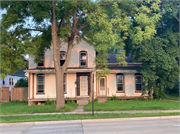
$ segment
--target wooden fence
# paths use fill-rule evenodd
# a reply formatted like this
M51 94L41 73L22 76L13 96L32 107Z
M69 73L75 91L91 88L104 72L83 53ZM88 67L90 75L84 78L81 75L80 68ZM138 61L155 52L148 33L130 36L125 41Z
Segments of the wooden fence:
M0 93L1 99L0 100L2 103L9 102L9 87L4 87L0 88Z
M28 99L28 87L15 87L17 88L12 88L11 91L11 101L15 100L22 101L26 101L27 103Z

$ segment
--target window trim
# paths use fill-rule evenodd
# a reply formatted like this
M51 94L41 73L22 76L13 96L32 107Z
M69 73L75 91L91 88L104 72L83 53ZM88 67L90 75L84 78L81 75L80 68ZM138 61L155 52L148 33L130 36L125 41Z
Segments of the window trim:
M143 89L142 84L143 78L142 80L142 74L138 73L137 73L135 75L135 93L142 93L143 90L142 89ZM141 77L141 89L142 90L137 90L136 88L136 84L140 84L140 83L136 83L136 77L139 76Z
M35 87L37 87L36 92L36 94L41 95L41 94L45 94L45 74L36 74L36 76L37 80L36 78L37 85L36 83L37 86ZM43 92L38 92L38 76L44 76L44 84L43 82L44 86Z
M80 51L79 54L79 66L82 67L88 67L88 52L83 50L84 51ZM86 61L86 65L81 65L81 53L86 53L86 60L83 61Z
M44 54L43 66L39 66L38 64L40 63L37 63L37 68L44 68L45 66L45 52L40 55ZM42 58L42 57L41 56L41 58Z
M124 86L125 86L124 82L125 84L125 79L124 75L125 77L124 73L117 73L116 76L116 93L124 93L125 87ZM118 91L118 84L122 84L121 83L117 83L117 77L118 75L122 75L123 77L122 85L124 85L122 86L123 90L122 91Z

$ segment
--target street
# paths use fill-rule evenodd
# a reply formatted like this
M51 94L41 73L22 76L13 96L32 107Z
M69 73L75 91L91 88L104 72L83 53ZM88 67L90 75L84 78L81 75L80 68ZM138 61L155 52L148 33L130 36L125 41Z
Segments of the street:
M45 123L41 122L39 123L22 125L22 124L18 125L4 126L0 126L0 128L1 134L180 134L180 123L178 118L173 118L171 119L161 119L131 120L122 120L120 121L111 119L109 120L88 120L68 121L52 123Z

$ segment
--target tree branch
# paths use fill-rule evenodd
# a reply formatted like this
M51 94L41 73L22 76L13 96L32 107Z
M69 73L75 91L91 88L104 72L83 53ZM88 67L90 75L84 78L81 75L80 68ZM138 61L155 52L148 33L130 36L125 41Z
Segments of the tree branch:
M76 34L79 33L80 30L88 25L89 24L85 24L87 23L87 19L82 25L76 32Z
M76 21L76 24L78 22L84 13L80 14Z
M180 23L180 20L175 16L175 17Z
M32 29L27 29L29 28L25 29L26 30L32 31L30 30L35 31L46 32L51 33L51 31L44 30Z
M64 20L70 9L71 8L68 8L65 14L61 19L60 23L58 27L60 28L63 23Z

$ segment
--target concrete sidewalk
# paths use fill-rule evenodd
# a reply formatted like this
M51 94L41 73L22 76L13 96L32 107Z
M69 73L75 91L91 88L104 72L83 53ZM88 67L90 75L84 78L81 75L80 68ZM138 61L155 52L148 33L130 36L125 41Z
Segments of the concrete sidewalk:
M180 112L180 110L135 110L133 111L94 111L94 113L157 113L164 112L162 113L175 112ZM93 112L91 111L83 111L82 109L83 107L79 108L76 109L76 110L72 112L56 113L38 113L26 114L22 114L6 115L0 115L1 116L19 116L34 115L46 115L61 114L89 114Z

